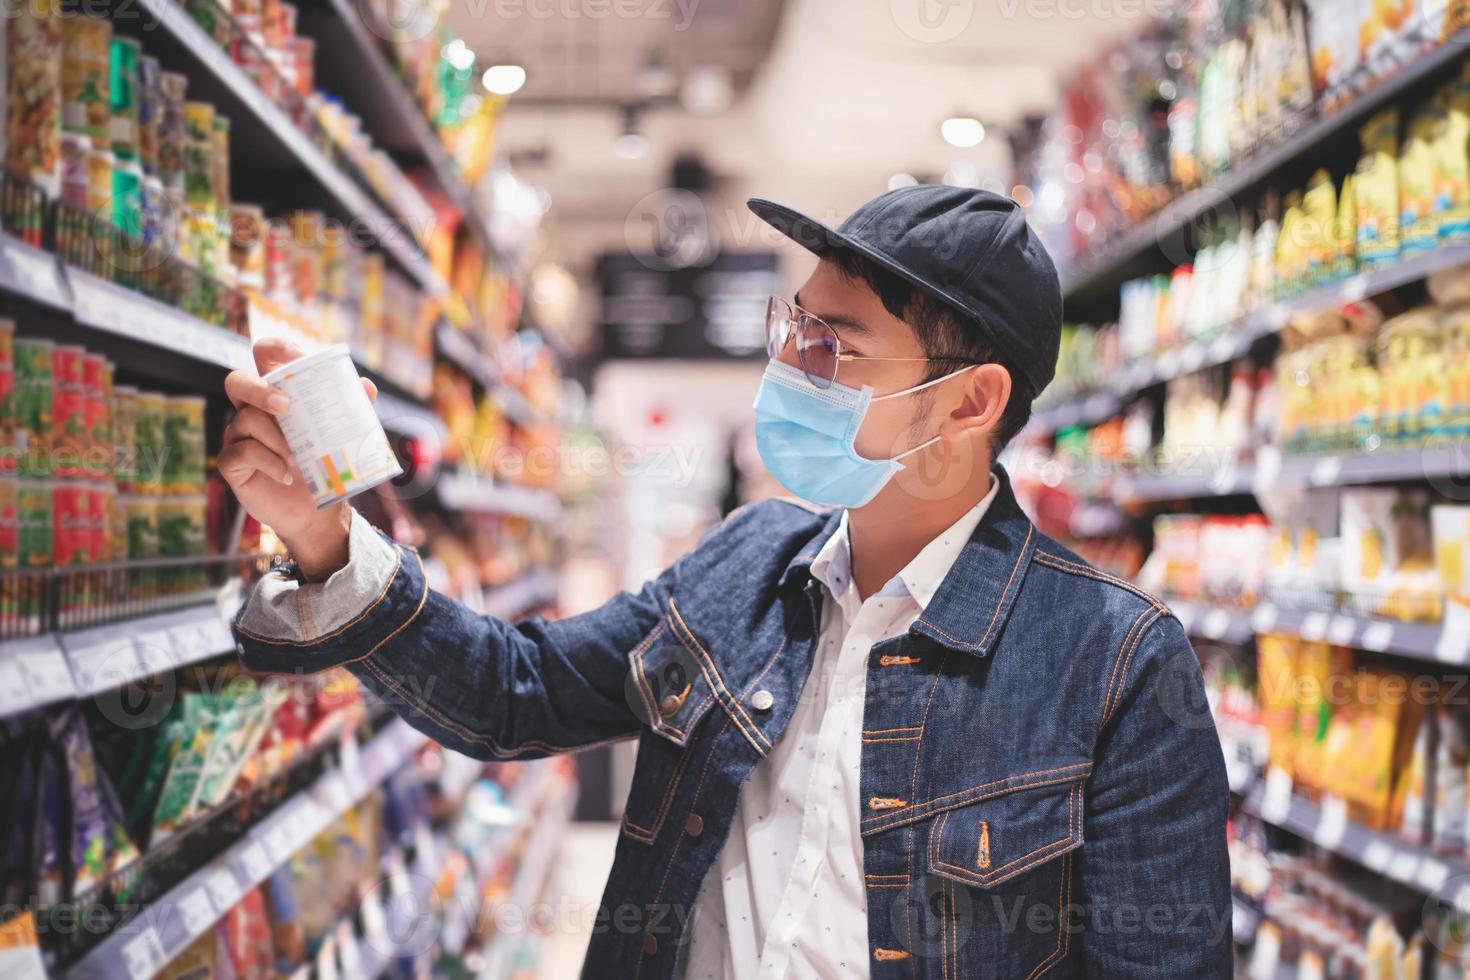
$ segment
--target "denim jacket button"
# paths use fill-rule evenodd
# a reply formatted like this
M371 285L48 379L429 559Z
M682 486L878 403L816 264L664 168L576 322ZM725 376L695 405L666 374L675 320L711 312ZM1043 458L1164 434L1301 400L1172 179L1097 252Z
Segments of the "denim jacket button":
M657 938L651 933L645 933L643 941L642 951L645 955L650 956L656 955L658 948Z
M698 814L690 814L686 821L685 831L690 837L697 838L701 836L704 829L702 817Z
M751 699L751 704L754 709L758 711L767 711L771 709L774 703L774 698L770 691L763 689L754 693Z
M684 694L677 694L671 693L664 696L660 702L660 712L665 717L669 717L675 714L682 706L687 695L687 687Z

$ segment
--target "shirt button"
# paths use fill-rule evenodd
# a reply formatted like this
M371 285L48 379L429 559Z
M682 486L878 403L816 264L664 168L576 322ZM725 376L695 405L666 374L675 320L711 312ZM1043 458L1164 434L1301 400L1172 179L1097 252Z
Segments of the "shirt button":
M684 697L678 694L670 694L663 696L660 702L660 708L661 714L665 717L671 716L677 712L683 704Z
M704 828L702 818L699 814L692 813L687 819L685 828L686 832L690 837L697 838L701 836Z
M645 955L650 956L656 955L658 948L657 938L651 933L645 933L642 950Z
M769 690L762 689L754 693L751 700L751 704L754 709L758 711L767 711L771 709L774 703L774 698Z

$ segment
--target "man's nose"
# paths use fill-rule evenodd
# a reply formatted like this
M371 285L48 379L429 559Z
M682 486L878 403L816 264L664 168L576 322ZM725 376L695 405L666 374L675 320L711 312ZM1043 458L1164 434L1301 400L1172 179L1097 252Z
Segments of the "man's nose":
M794 336L790 336L777 355L775 359L790 366L800 369L800 364L797 349L798 339Z

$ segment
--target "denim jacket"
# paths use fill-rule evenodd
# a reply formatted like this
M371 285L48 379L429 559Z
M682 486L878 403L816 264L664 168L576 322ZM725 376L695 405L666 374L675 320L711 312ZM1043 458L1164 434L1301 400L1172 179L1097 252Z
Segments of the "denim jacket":
M862 734L861 799L871 977L877 978L1070 976L1230 978L1232 965L1226 826L1228 792L1222 756L1196 659L1180 624L1156 598L1091 566L1038 532L1018 507L1002 470L1000 492L938 591L908 632L871 649ZM397 546L380 590L363 609L326 617L296 609L300 630L263 631L262 602L279 610L305 601L309 590L287 572L267 578L234 627L248 668L287 672L345 665L407 720L447 746L484 759L525 759L637 737L638 756L614 863L593 932L583 977L637 980L679 976L696 896L729 831L741 784L781 736L809 674L822 594L808 567L840 516L768 500L739 510L637 594L623 593L595 611L555 622L536 618L514 625L478 615L428 589L417 553Z

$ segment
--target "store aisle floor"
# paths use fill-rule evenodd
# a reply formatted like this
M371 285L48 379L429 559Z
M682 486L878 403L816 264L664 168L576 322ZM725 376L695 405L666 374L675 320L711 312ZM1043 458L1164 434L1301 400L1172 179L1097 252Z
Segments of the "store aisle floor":
M576 915L557 915L553 931L545 937L538 967L538 980L567 980L580 974L596 911L612 863L618 832L617 822L575 822L569 827L542 899L556 907L575 909Z

